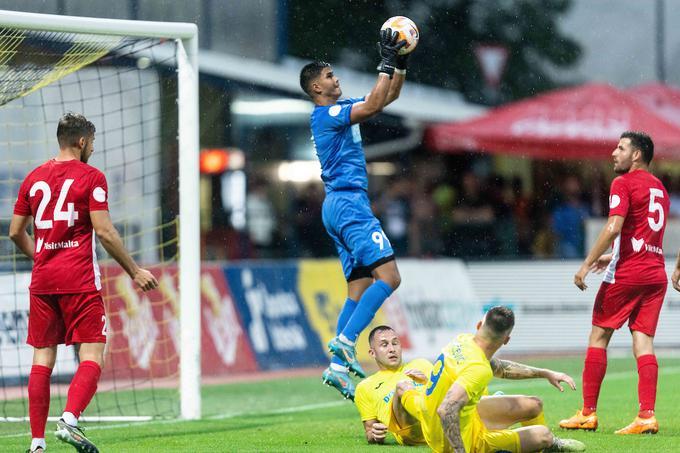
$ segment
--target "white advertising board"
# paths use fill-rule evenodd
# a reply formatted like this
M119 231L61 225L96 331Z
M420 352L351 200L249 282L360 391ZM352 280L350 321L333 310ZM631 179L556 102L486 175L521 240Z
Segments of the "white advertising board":
M21 377L27 377L31 371L33 348L26 344L29 310L29 297L28 288L30 281L30 273L19 273L7 275L0 275L0 383L7 385L16 385ZM58 377L62 375L71 376L76 372L77 364L73 348L60 345L58 349L58 358L53 377Z
M469 277L465 264L459 260L435 260L431 261L402 259L397 262L402 279L402 283L398 289L383 306L388 318L397 325L401 325L398 330L407 333L409 347L404 349L404 358L408 360L418 357L434 359L445 345L460 333L474 331L475 324L482 317L482 312Z
M481 303L485 306L501 304L511 306L516 314L516 325L509 343L503 350L509 352L550 352L585 351L591 327L592 306L602 279L601 275L589 274L586 281L589 287L586 291L580 291L573 283L573 276L581 264L579 260L565 261L517 261L490 263L469 263L468 270L472 284ZM677 347L680 343L680 294L669 285L654 342L657 347ZM625 325L612 338L610 347L630 350L632 340ZM668 276L672 271L674 262L667 266Z

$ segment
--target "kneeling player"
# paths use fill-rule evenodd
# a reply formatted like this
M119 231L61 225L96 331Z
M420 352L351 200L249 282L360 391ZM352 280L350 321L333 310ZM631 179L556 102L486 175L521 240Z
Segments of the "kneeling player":
M445 348L434 364L429 383L424 393L416 389L402 391L401 403L408 413L420 421L423 435L431 449L437 452L456 452L483 453L500 451L515 452L562 452L585 451L585 445L578 441L556 438L544 424L542 404L538 398L521 396L502 396L482 397L487 391L487 386L493 376L511 379L545 378L562 392L561 382L565 382L575 390L574 380L566 374L532 367L509 361L492 358L496 351L509 341L509 336L514 326L514 314L509 308L498 306L492 308L478 324L476 334L461 334ZM507 429L518 421L522 424L521 428Z

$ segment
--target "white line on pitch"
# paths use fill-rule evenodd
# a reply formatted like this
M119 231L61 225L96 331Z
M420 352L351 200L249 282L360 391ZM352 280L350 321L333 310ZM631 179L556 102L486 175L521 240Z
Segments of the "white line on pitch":
M203 420L221 420L245 416L275 415L289 413L300 412L343 405L348 403L344 401L330 401L328 402L304 405L281 408L267 411L244 411L227 413L214 415L203 418ZM112 429L145 425L150 425L173 424L185 422L192 422L192 420L176 419L168 419L166 420L154 420L131 423L114 424L98 426L88 425L87 431ZM30 432L18 434L0 435L0 438L10 438L30 436Z
M241 416L266 415L273 415L318 409L337 406L347 403L343 401L332 401L328 402L320 403L292 407L282 408L269 411L264 411L260 412L256 411L246 412L238 412L221 414L205 417L208 420L217 420L233 418Z
M266 411L244 411L219 414L206 417L202 420L221 420L245 416L272 415L306 411L343 405L346 401L330 401L328 402L296 406ZM185 422L191 422L190 420L176 419L171 419L167 420L156 420L98 426L88 425L87 431L112 429L145 425L175 424ZM536 378L521 382L505 382L492 385L492 390L507 388L531 387L536 385ZM635 373L632 371L621 371L612 373L606 375L605 380L618 380L628 378ZM680 367L659 367L659 375L671 375L680 373ZM26 432L20 434L0 435L0 438L10 438L30 436L30 432Z

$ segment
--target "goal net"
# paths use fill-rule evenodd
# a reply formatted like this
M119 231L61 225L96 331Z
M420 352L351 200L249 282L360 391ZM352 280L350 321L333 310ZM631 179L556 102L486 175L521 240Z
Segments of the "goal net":
M106 359L98 391L82 417L86 420L144 420L156 417L200 417L198 334L198 247L197 158L197 99L195 59L186 49L195 50L195 41L181 40L195 33L194 25L68 18L0 11L0 242L0 421L28 421L27 382L32 360L32 348L25 344L28 324L31 262L9 241L8 228L20 183L31 170L57 154L56 129L58 119L68 111L82 113L96 125L95 151L88 163L103 171L108 181L110 214L127 247L138 263L151 269L160 281L160 290L141 294L129 278L98 244L97 252L108 321ZM52 376L51 416L58 416L63 409L69 383L78 365L74 348L61 346ZM17 423L0 424L0 433L17 432ZM180 247L187 236L192 239L187 247Z

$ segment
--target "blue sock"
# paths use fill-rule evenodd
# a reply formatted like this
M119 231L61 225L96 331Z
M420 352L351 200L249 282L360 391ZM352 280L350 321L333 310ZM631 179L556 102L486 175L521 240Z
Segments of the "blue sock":
M342 332L345 337L351 341L356 341L359 335L370 323L378 310L386 299L390 296L393 291L391 287L381 280L376 280L373 284L366 289L358 303L357 306Z
M349 298L347 298L341 311L338 318L336 329L336 336L340 334L346 325L352 314L357 306L357 302ZM331 362L341 366L345 367L344 362L336 356L332 354Z

